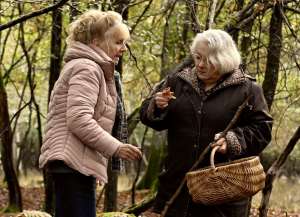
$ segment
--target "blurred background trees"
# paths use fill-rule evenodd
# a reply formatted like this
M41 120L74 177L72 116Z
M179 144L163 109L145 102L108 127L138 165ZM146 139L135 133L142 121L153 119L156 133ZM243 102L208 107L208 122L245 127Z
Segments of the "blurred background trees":
M166 142L164 133L158 133L141 125L138 119L138 110L142 100L149 94L155 84L164 78L166 74L191 63L189 56L189 47L193 38L197 32L201 32L210 27L223 29L229 32L234 38L242 55L244 68L263 86L265 97L275 121L272 144L264 151L262 159L267 169L282 151L294 132L300 124L300 57L300 0L221 0L217 1L175 0L80 0L30 0L0 0L0 139L1 163L0 176L4 179L9 191L9 209L22 210L22 199L18 180L19 176L33 170L37 170L44 175L46 197L45 210L52 212L52 193L51 178L46 172L38 170L37 163L47 111L49 96L63 64L63 57L66 46L67 26L77 16L88 9L113 10L120 12L130 28L131 38L129 49L116 68L121 72L124 86L125 102L130 128L130 139L132 143L142 146L144 155L143 159L139 164L127 165L128 175L138 188L152 188L154 192L158 174L161 170ZM300 174L300 148L296 145L280 173L288 177ZM106 187L106 210L116 210L116 194L108 194L116 189L118 174L110 174L111 185ZM134 179L138 170L138 177Z

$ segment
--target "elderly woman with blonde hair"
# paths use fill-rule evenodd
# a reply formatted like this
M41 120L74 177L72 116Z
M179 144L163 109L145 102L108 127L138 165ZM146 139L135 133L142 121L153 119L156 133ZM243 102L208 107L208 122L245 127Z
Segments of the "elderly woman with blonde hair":
M113 11L104 12L97 10L92 10L83 14L70 25L70 33L67 40L68 46L64 58L65 64L51 94L44 139L39 160L40 167L47 167L53 175L55 190L55 217L96 217L95 202L95 187L96 179L101 183L107 182L107 166L108 158L112 156L127 160L134 160L141 158L141 153L137 147L115 138L111 135L113 130L121 130L120 134L126 133L122 127L116 126L116 119L122 125L118 111L122 111L122 100L116 89L115 72L115 65L126 50L126 43L130 36L127 26L123 23L121 15Z
M165 160L163 172L159 175L159 188L153 207L142 215L150 217L159 216L166 203L172 196L180 184L185 175L203 151L212 141L217 140L212 146L220 146L215 157L216 163L226 162L231 160L254 155L259 155L271 140L272 119L268 112L268 108L264 98L262 88L248 75L240 68L241 58L234 42L229 34L224 31L211 29L198 34L194 39L191 48L191 52L195 66L186 68L176 73L171 74L159 85L151 96L143 102L140 113L142 123L156 130L168 130L168 139L167 156ZM166 215L168 217L247 217L249 197L214 206L209 206L193 202L185 186L178 197L170 206ZM232 119L239 106L243 103L250 95L248 104L242 111L237 122L224 138L219 138L219 133L223 131ZM199 167L209 166L208 154Z

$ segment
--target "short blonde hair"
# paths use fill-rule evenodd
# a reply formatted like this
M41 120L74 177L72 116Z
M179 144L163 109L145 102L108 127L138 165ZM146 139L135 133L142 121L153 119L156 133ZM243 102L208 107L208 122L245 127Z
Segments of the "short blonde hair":
M91 44L93 39L105 39L105 34L110 28L119 24L125 25L127 30L128 28L123 22L122 16L118 13L113 11L109 11L105 12L98 10L93 9L84 13L76 20L70 24L69 29L69 35L67 39L68 44L74 41L78 41L85 44Z
M191 53L197 53L198 46L201 44L204 44L208 46L207 57L211 63L217 70L221 74L228 73L237 68L238 68L241 63L241 57L235 43L230 35L226 32L222 30L214 29L210 29L200 33L198 33L194 39L191 46Z

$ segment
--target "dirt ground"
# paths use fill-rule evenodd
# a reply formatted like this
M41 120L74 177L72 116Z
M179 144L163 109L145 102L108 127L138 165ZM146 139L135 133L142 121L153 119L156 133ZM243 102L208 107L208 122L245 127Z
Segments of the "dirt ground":
M44 195L43 188L39 187L27 187L21 189L22 191L23 202L24 210L42 210L43 204ZM121 210L127 207L131 206L131 192L125 191L118 194L118 210ZM274 210L273 209L269 211L268 217L300 217L300 213L289 213L283 210L278 209ZM0 211L7 205L7 201L8 195L7 189L0 187ZM146 191L138 191L136 195L136 201L138 202L145 198L148 192ZM101 213L103 209L103 195L97 206L98 213ZM255 208L251 208L251 217L258 217L258 210ZM15 215L9 214L0 214L0 217L9 217ZM99 190L97 197L99 196L100 192Z

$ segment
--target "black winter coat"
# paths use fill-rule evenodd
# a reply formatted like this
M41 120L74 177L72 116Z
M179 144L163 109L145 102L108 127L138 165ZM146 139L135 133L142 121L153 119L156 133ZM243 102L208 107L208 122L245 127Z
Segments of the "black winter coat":
M233 134L232 142L227 140L228 146L228 150L226 155L216 154L216 163L249 156L259 155L271 140L272 119L268 112L267 104L266 104L261 87L257 85L251 77L245 74L240 70L236 70L231 73L224 76L214 88L206 92L203 88L195 73L192 69L188 68L180 72L167 77L166 81L156 88L156 92L166 87L170 87L177 99L169 101L169 105L165 110L161 110L156 107L153 97L148 98L143 102L140 113L141 121L146 125L156 130L168 130L168 139L167 156L165 160L164 169L159 178L159 188L155 204L153 208L154 212L161 212L165 204L170 198L178 187L182 179L198 157L208 144L213 141L215 134L222 132L233 117L238 108L243 102L247 96L251 95L248 105L242 112L237 123L232 130ZM206 216L215 217L219 216L234 217L239 217L246 216L248 203L248 199L212 207L205 206L200 204L194 204L191 200L186 187L175 201L169 210L168 215L173 217L198 216ZM206 156L200 167L208 166L209 162L209 156Z

